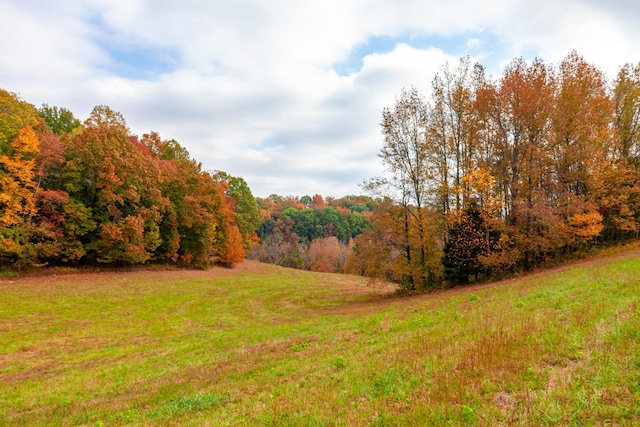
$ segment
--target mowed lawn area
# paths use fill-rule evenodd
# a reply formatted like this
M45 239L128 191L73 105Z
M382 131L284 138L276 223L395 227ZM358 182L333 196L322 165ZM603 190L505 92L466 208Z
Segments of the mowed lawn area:
M212 425L338 426L397 425L638 425L640 421L640 249L632 250L513 280L415 296L396 296L368 286L363 278L292 270L247 261L231 269L216 268L205 271L76 272L0 279L0 426Z

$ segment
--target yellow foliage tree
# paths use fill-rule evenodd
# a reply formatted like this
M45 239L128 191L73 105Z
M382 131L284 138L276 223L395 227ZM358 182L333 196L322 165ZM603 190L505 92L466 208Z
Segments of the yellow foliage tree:
M587 212L575 214L568 218L568 223L571 228L574 240L580 243L586 243L592 241L600 234L604 227L602 223L603 217L599 212L591 210Z
M36 210L34 193L35 185L34 179L35 158L38 153L38 139L31 125L18 130L17 135L11 140L11 152L7 154L0 154L0 225L4 227L11 227L22 223L28 217L34 215Z

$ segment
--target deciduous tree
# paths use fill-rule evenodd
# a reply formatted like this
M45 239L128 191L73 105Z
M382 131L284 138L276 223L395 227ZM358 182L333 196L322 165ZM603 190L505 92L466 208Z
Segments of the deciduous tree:
M40 109L38 109L38 113L44 120L49 129L56 135L61 135L65 133L71 133L75 129L79 128L82 124L79 119L76 118L71 111L63 107L59 107L55 106L51 107L44 103Z
M234 209L235 213L234 217L234 221L241 235L243 244L245 249L249 250L256 241L257 237L256 232L262 221L262 217L255 198L246 182L243 178L231 176L225 172L219 171L214 175L217 180L226 182L227 187L226 194L234 200L235 204Z
M166 207L166 202L161 195L159 173L155 164L139 150L130 138L122 115L104 106L98 106L93 110L82 131L73 135L65 153L65 163L61 172L66 190L72 198L91 210L93 220L99 227L87 236L86 247L89 260L105 263L142 263L151 260L160 243L159 222Z

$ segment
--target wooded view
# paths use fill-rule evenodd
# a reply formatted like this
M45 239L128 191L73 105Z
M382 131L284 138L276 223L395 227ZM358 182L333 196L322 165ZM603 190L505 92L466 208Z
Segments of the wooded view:
M126 265L159 262L201 267L216 263L229 265L241 261L255 230L245 217L247 187L243 180L220 173L206 172L175 140L164 140L154 132L138 137L130 134L123 116L105 106L96 106L87 120L81 124L67 109L45 106L38 110L5 90L0 95L0 198L0 262L2 266L20 269L27 266L70 264L91 264Z
M573 51L556 67L536 61L513 60L498 79L487 78L482 67L463 58L456 68L446 67L433 79L431 97L427 103L416 89L404 90L392 108L385 109L381 123L384 143L380 156L393 178L371 180L366 187L395 201L379 213L383 219L361 241L377 241L376 246L403 255L379 260L385 275L403 283L411 289L436 286L444 280L450 284L468 283L470 279L532 269L547 262L587 251L595 244L610 244L638 237L639 224L638 145L640 66L624 65L611 86L598 69ZM365 255L370 259L381 252L374 251Z
M623 243L640 236L640 65L624 65L613 82L574 51L557 66L515 58L498 78L487 76L483 67L464 58L455 66L444 66L433 80L428 98L415 88L403 89L393 105L382 111L380 157L388 174L363 182L363 196L350 195L337 199L318 195L254 197L244 179L218 171L205 171L178 141L163 139L157 132L132 136L122 115L106 106L97 106L83 123L64 107L33 106L7 91L0 91L0 267L10 269L49 265L123 265L166 263L188 266L232 265L248 257L270 263L316 271L353 273L398 283L407 290L432 289L509 275L588 253L595 247Z

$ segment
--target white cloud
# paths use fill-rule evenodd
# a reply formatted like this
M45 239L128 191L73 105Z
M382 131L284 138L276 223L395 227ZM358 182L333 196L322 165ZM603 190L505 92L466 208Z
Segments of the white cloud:
M364 0L311 2L239 0L234 2L220 1L121 0L106 2L97 0L48 2L10 0L0 3L0 24L10 36L0 39L0 52L6 60L0 68L1 87L21 94L24 99L37 105L44 102L69 108L83 119L94 105L106 104L123 113L134 133L156 130L165 138L176 138L206 169L220 169L245 178L255 194L319 194L339 196L360 191L356 184L383 171L377 155L382 143L378 125L383 107L390 106L401 89L414 86L427 93L433 76L446 60L455 63L458 55L471 54L496 74L515 56L538 57L557 64L569 51L575 49L611 76L624 62L637 62L638 29L633 17L638 15L640 7L622 0L604 3L593 0L541 0L537 2L498 0L480 3L466 0L444 2L415 0L369 2ZM360 64L347 75L339 75L332 67L348 59L354 49L365 47L374 36L400 41L389 51L363 53ZM441 40L456 41L456 49Z

